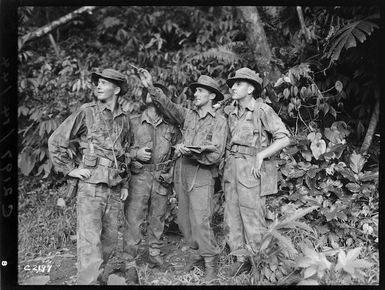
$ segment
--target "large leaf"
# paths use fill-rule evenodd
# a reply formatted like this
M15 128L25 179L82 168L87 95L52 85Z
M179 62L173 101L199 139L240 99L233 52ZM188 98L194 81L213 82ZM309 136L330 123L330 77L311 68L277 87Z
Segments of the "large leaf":
M362 169L366 162L366 160L364 156L355 152L353 152L350 157L349 164L350 168L352 169L354 173L358 174Z
M351 182L355 182L357 181L354 175L354 174L350 168L343 168L335 167L335 170L341 173L342 176L347 179Z
M327 53L327 57L335 61L339 59L340 54L343 48L348 49L357 45L357 41L362 43L366 40L367 36L371 35L375 28L379 29L379 26L372 22L365 20L358 20L343 27L335 33L334 37L331 39L331 43L330 48Z
M357 270L357 269L362 268L368 268L372 266L372 264L371 263L364 260L358 259L357 258L361 250L361 248L359 247L354 249L349 250L347 254L342 250L340 252L338 256L338 262L335 268L336 272L337 271L341 269L348 273L354 278L358 276L359 274Z
M19 155L18 162L18 166L23 174L26 176L28 176L31 172L33 169L35 165L35 161L32 157L28 152L24 151Z
M326 128L324 133L326 138L335 144L342 143L343 143L344 139L350 134L350 132L347 128L347 124L346 123L342 121L337 121L339 122L334 122L330 128Z
M355 183L349 183L344 186L351 192L356 193L360 191L361 190L361 186L359 184Z
M321 279L327 269L330 269L332 265L327 259L324 253L320 253L316 252L314 248L312 247L303 246L301 249L304 255L304 256L297 257L296 262L296 266L299 267L308 269L309 268L314 268L314 266L317 270L316 272L319 279ZM310 277L309 275L314 274L312 270L307 270L307 276Z
M326 142L323 140L315 140L311 143L310 148L316 160L318 160L320 156L326 152Z

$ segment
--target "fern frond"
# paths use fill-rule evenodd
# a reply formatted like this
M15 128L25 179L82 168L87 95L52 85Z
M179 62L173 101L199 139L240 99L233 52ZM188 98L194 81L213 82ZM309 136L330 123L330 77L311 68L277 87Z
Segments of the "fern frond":
M370 36L375 29L379 29L379 26L372 22L366 20L369 19L376 19L376 15L372 15L365 19L359 20L344 26L336 32L330 42L330 48L325 55L335 61L339 59L340 54L343 48L347 49L357 46L357 40L362 43L367 39L367 36Z
M217 48L212 48L205 52L196 55L188 58L190 59L188 60L201 60L210 59L212 58L225 63L226 64L234 64L240 61L241 61L241 57L236 53L234 52L229 48L225 46L220 46Z
M277 225L275 229L281 229L288 228L293 229L300 228L307 231L311 232L315 232L314 231L310 226L305 223L296 221L293 221L289 223L281 223Z
M282 221L278 223L276 227L283 224L289 224L294 221L302 217L311 212L320 206L311 206L313 207L306 208L298 211L294 214L288 217Z
M289 254L293 254L294 255L298 253L293 244L289 238L285 237L278 232L276 231L272 231L271 234L274 238L278 240L280 246L288 250Z

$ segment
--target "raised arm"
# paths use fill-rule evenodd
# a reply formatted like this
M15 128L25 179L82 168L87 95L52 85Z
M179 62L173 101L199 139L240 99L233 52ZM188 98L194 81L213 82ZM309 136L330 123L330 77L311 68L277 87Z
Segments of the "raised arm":
M143 86L147 88L155 105L160 111L164 115L176 126L183 127L183 126L188 109L174 103L166 96L164 94L161 89L154 87L151 74L146 70L141 67L138 71Z
M148 89L151 97L154 104L164 116L170 120L170 122L177 126L183 127L183 126L188 109L183 107L180 105L174 103L163 93L161 89L154 87L149 87Z

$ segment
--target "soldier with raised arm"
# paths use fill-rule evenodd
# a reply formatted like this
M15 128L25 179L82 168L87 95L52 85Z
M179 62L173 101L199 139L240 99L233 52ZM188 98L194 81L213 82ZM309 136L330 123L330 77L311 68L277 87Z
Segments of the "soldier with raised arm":
M184 235L189 241L191 253L189 262L186 266L186 271L192 270L195 265L204 262L205 270L205 278L207 282L217 278L218 269L217 260L219 251L210 222L213 214L213 207L214 179L217 175L218 165L224 153L227 133L226 119L221 115L216 113L212 103L223 99L223 95L219 90L219 85L213 78L204 75L200 76L197 82L190 85L194 91L194 108L190 110L172 102L165 96L161 90L154 87L152 83L152 78L148 71L140 68L139 72L143 85L148 88L154 103L163 114L182 128L182 142L176 145L176 154L180 154L175 167L175 172L178 172L174 179L177 187L179 183L182 189L179 193L178 218L178 223Z

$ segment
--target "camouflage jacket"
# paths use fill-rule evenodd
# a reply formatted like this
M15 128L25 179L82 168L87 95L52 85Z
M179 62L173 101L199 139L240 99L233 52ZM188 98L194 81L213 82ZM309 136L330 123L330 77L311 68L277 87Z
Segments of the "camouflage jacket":
M262 99L252 99L246 107L242 115L236 101L234 101L231 105L224 107L224 112L228 117L229 134L227 143L227 148L229 148L233 145L240 145L252 147L257 147L257 139L259 136L258 128L255 128L254 117L253 117L255 102L262 102ZM270 142L290 135L281 119L273 109L268 105L264 103L260 103L260 117L262 124L261 141L261 148L264 148L270 145Z
M129 163L130 128L128 115L119 106L113 114L107 105L98 101L93 102L82 105L79 110L70 115L53 133L48 140L48 146L51 159L56 170L66 175L78 166L90 169L92 173L90 178L84 181L91 183L105 183L111 186L122 184L124 188L128 188L128 182L129 176L123 178L119 175L114 162L113 149L119 162ZM78 165L74 157L74 153L79 154L82 161ZM102 166L101 158L104 161Z
M200 154L194 154L188 158L196 160L199 163L205 165L215 165L219 163L224 154L228 129L225 117L222 115L215 112L214 109L206 113L206 115L201 118L196 109L188 109L174 103L168 98L163 93L160 89L153 87L148 89L152 97L154 103L164 115L182 129L182 140L181 142L187 146L202 146L211 145L215 146L215 151L205 151Z
M178 128L174 125L169 123L161 116L155 125L150 120L148 114L148 110L146 110L141 114L135 115L130 118L130 120L132 131L130 150L130 155L132 160L136 160L136 153L138 149L145 147L151 148L152 152L151 159L145 163L155 164L162 163L171 159L171 146L174 146L177 142L180 136Z

